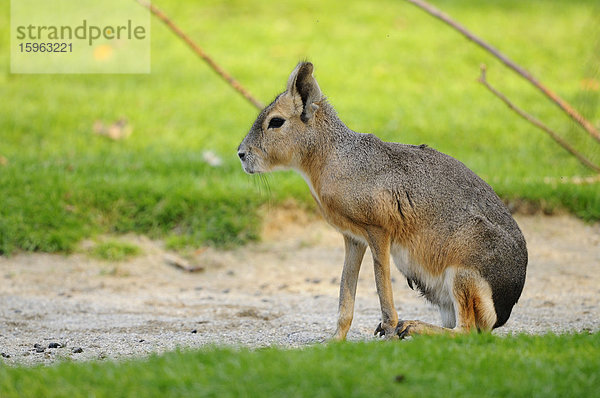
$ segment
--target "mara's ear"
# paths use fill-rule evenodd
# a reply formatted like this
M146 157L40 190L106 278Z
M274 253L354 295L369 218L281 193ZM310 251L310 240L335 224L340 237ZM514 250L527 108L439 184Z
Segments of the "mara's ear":
M303 110L301 116L301 120L305 123L312 118L319 106L317 104L322 98L322 93L316 80L312 75L313 69L313 64L309 62L300 62L291 74L288 80L286 91L294 97L301 99Z

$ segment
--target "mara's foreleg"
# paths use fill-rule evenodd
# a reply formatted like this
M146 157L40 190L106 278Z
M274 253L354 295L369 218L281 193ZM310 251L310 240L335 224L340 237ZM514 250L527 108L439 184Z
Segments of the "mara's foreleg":
M334 340L344 340L352 323L353 318L356 289L359 272L366 249L366 245L348 236L344 235L345 247L345 258L340 286L339 303L337 329L333 337Z
M393 338L395 335L395 331L398 321L398 316L394 304L390 273L390 257L391 237L387 232L379 228L372 228L368 230L368 243L373 256L376 287L378 293L382 315L382 320L375 332L384 335L388 338Z
M465 269L459 269L454 272L453 279L450 284L453 304L453 311L456 315L455 323L456 327L452 329L433 325L420 321L399 321L395 334L402 338L413 335L426 335L447 333L452 334L470 332L474 330L483 331L491 331L497 319L490 286L476 271ZM453 324L448 320L444 320L444 324Z

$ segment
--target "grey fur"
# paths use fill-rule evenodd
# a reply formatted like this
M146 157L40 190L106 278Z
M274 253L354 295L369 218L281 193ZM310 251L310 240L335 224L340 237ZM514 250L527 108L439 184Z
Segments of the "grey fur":
M370 244L376 263L381 260L381 297L384 322L394 322L394 314L387 314L391 293L386 293L385 269L386 255L374 253L380 243L412 248L426 243L432 253L423 257L430 268L456 266L474 273L474 281L480 276L490 285L496 317L493 327L502 326L508 318L523 289L527 263L527 250L523 235L507 208L489 185L459 161L424 145L417 146L385 142L373 135L353 132L339 119L334 109L323 96L312 74L312 63L300 63L290 77L286 91L261 112L248 134L238 148L243 167L249 173L266 172L276 168L294 168L305 176L326 219L345 235L347 252L353 244ZM410 285L414 284L428 300L447 310L445 317L453 315L451 304L441 298L439 287L427 285L427 281L404 269ZM277 132L266 128L267 119L283 113L287 121ZM342 311L342 296L349 296L353 307L354 293L351 287L346 291L343 280L340 295L340 318L348 316L348 307ZM347 259L348 267L358 262L358 268L364 252L363 246L353 258ZM445 264L446 259L453 255L460 256L462 264ZM453 326L460 322L445 319L444 324ZM460 277L470 281L470 273L461 273ZM381 239L375 236L382 230ZM339 337L346 337L343 330Z

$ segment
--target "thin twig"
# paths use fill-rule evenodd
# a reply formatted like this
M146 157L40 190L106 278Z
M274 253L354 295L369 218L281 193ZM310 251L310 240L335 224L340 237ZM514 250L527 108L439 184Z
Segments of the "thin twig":
M480 175L486 181L495 183L506 182L512 182L516 181L531 184L541 183L549 185L567 184L578 185L589 185L600 184L600 174L596 174L591 176L570 176L552 177L548 176L542 177L528 177L522 178L504 177Z
M444 22L461 33L467 38L486 50L500 60L507 66L527 80L536 87L580 125L594 138L600 142L600 132L586 119L580 114L568 103L540 82L524 69L512 61L499 51L470 32L464 27L452 19L446 14L422 0L406 0Z
M200 47L176 25L160 10L150 3L144 0L137 0L138 3L147 8L164 23L178 36L200 57L219 75L237 91L257 108L260 110L264 108L263 104L252 96L249 91L244 88L241 84L222 68Z
M544 177L542 181L546 184L563 184L584 185L595 184L600 183L600 174L596 174L598 175L583 177L578 176L562 177Z
M482 64L481 67L481 74L478 80L482 84L495 95L505 103L508 107L514 111L520 116L544 131L556 142L579 160L583 164L587 167L599 173L600 173L600 167L590 161L571 146L556 133L537 119L518 108L504 95L489 84L486 79L486 66Z

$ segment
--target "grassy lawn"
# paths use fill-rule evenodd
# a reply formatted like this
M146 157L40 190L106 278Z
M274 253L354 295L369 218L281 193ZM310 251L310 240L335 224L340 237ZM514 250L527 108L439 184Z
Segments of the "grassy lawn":
M595 396L600 388L600 333L595 334L498 337L488 335L474 335L452 338L443 336L420 338L409 341L330 344L310 347L301 350L209 348L197 351L174 352L141 360L118 362L98 362L79 364L64 362L56 366L28 368L14 368L0 365L0 391L3 398L48 397L257 397L281 396L292 397L373 397L381 396L436 397L588 397Z
M275 204L290 197L310 207L311 197L301 178L288 172L268 177L270 188L243 173L234 151L258 112L217 77L156 19L152 27L152 73L148 75L14 75L9 73L9 14L7 9L0 18L0 255L19 250L72 251L80 239L100 233L136 232L166 239L171 248L189 245L236 245L258 238L260 219L256 211L266 203ZM489 65L488 79L522 107L564 133L593 160L600 163L600 150L549 102L487 54L415 7L398 0L349 3L328 1L248 2L237 0L192 3L166 0L154 2L265 104L283 89L288 75L299 59L307 58L315 63L317 80L346 123L356 131L373 132L386 140L417 144L426 143L457 158L479 173L506 199L522 198L539 204L547 210L564 207L587 220L600 220L600 185L545 184L544 177L583 176L591 174L541 132L519 119L476 81L482 61ZM525 67L600 125L600 91L592 83L599 80L598 1L462 1L433 2ZM95 120L109 123L125 117L134 131L128 139L114 142L92 133ZM201 154L210 149L224 160L221 167L208 166Z

